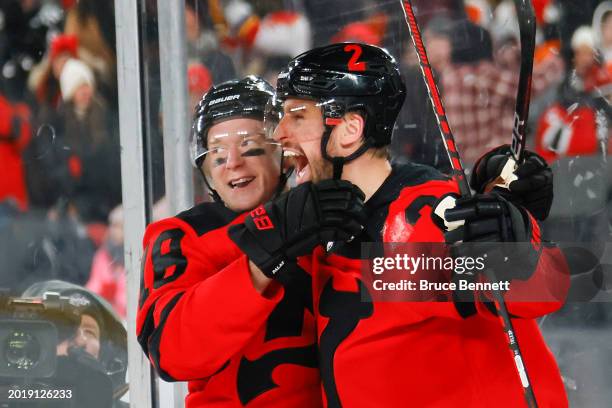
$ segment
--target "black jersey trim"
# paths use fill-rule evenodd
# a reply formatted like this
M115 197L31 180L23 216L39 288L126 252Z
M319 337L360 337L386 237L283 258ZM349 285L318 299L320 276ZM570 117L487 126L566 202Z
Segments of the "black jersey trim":
M171 311L172 311L176 304L184 294L184 291L174 296L163 309L160 316L160 321L158 327L153 330L150 336L148 336L148 354L153 362L156 369L160 377L161 378L166 381L171 382L177 381L161 368L160 363L161 362L160 349L161 337L167 320ZM149 313L152 314L154 307L152 306ZM151 319L154 317L151 314Z
M220 203L215 202L211 203L207 202L208 203L202 203L191 208L176 215L177 218L185 222L192 227L198 236L201 236L213 230L221 228L231 223L239 214L229 209Z

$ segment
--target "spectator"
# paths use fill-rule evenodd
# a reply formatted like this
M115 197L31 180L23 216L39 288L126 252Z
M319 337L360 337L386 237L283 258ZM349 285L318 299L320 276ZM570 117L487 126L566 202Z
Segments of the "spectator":
M536 151L549 161L553 161L562 156L591 155L606 152L602 146L601 141L608 139L607 123L597 119L598 104L604 102L592 93L597 89L608 84L612 83L612 76L607 68L597 61L593 32L590 27L584 26L577 29L572 38L571 46L574 53L573 66L563 82L558 88L555 102L543 113L539 123L536 138Z
M97 94L93 74L86 64L76 59L70 59L65 64L60 77L60 85L64 104L60 112L61 121L60 132L61 141L68 149L64 151L63 159L73 183L68 194L80 217L85 223L96 222L105 222L112 208L120 202L120 170L118 141L107 120L107 107Z
M386 29L387 19L386 15L382 13L371 16L366 21L359 21L350 23L344 26L337 34L332 37L330 42L334 43L341 42L360 42L377 46L381 46Z
M231 0L224 2L217 2L216 8L211 8L211 14L217 30L217 35L224 46L234 50L240 48L248 50L252 47L260 25L260 20L252 4L244 0Z
M76 36L82 48L79 57L87 62L98 74L99 92L113 107L117 106L116 64L116 58L114 48L115 41L114 22L114 2L101 2L94 0L80 0L67 10L64 30L65 34Z
M104 243L96 252L93 259L90 278L85 286L90 290L107 300L122 319L126 319L126 304L127 300L126 283L126 274L124 262L123 243L124 238L123 231L123 210L121 206L117 206L109 215L109 225Z
M120 179L119 146L114 128L115 124L109 122L109 115L106 106L95 90L95 81L91 69L81 61L76 59L69 59L61 65L63 66L59 81L63 106L56 111L50 110L55 118L50 122L45 123L37 130L36 135L26 153L28 190L32 205L47 209L55 205L60 197L70 198L85 222L105 222L109 211L120 202Z
M206 12L206 8L197 0L188 0L184 3L186 4L185 13L187 48L187 56L189 61L201 63L207 67L212 74L213 83L220 83L231 79L236 76L236 70L230 57L219 49L219 43L214 31L205 28L213 25L208 23L210 19Z
M255 49L269 57L276 57L281 56L288 59L305 51L311 47L312 43L311 27L306 17L299 13L285 10L270 13L262 20L254 40L254 45Z
M494 64L491 37L485 29L468 21L460 21L453 26L451 59L453 63L441 73L442 94L447 112L447 117L452 127L459 150L465 163L473 163L482 153L496 146L507 143L512 133L514 107L519 76L516 72L503 70Z
M31 138L30 117L29 109L23 104L11 105L7 99L0 95L0 170L2 177L0 184L0 201L9 200L13 201L16 206L23 211L28 208L28 200L24 170L22 158L22 153L28 144Z
M530 110L530 115L528 121L528 129L536 129L538 120L547 106L553 102L555 97L557 88L564 78L566 74L566 64L564 60L561 56L561 42L557 37L553 37L538 45L535 50L532 83L532 90Z
M579 251L568 260L572 266L572 286L583 290L587 297L576 302L567 302L561 310L544 321L543 328L552 349L559 358L560 366L565 378L581 387L567 387L570 406L605 406L610 399L610 393L603 383L592 378L609 378L608 348L604 339L610 327L611 310L608 302L590 301L597 293L598 277L607 275L606 247L611 241L609 216L606 210L606 202L609 198L609 168L601 156L606 150L604 141L609 137L609 127L610 119L600 107L609 105L593 92L610 82L608 71L598 59L596 45L591 27L583 26L574 31L570 45L573 52L570 68L563 81L555 90L554 100L540 116L535 139L537 151L551 162L555 180L554 191L555 198L549 217L543 225L542 234L545 239L553 238L561 242L571 242L570 246ZM568 341L567 333L585 333L580 342ZM602 364L592 364L595 360ZM610 145L607 152L612 152Z
M485 0L464 0L465 6L465 11L467 16L469 20L475 24L479 25L488 30L492 29L491 28L491 24L493 19L493 14L489 2Z
M571 40L574 33L579 27L592 24L594 12L597 6L603 0L584 0L580 1L572 0L554 0L552 7L558 9L559 17L559 23L558 25L559 35L562 41L562 53L567 60L567 64L569 67L572 54Z
M452 44L452 64L442 72L443 98L446 104L448 120L453 130L464 162L471 163L482 153L499 144L508 143L512 133L521 58L516 37L508 32L499 36L496 44L495 61L493 57L493 43L488 31L482 27L467 22L457 22L453 27ZM532 80L532 98L536 99L553 85L560 81L564 66L558 56L551 52L554 55L543 56L534 69Z
M404 58L401 71L407 84L407 94L406 99L398 118L397 128L391 147L396 161L410 161L430 165L443 171L448 170L450 164L440 136L438 126L422 76L420 66L410 64L410 58ZM429 61L439 82L439 74L445 70L451 63L451 34L452 20L443 14L431 19L425 27L423 34L425 44L427 48ZM412 44L407 44L407 53L413 50Z
M127 280L124 259L124 216L123 207L119 205L113 209L109 216L109 223L103 243L96 252L93 259L90 277L86 285L88 289L102 297L112 305L114 310L122 319L126 319L127 294L126 290ZM171 216L168 200L164 197L154 204L152 214L152 220L157 221Z
M560 55L561 49L561 42L559 38L559 28L558 24L559 16L558 8L548 0L536 0L533 5L536 13L536 47L534 59L532 82L532 100L535 104L537 98L559 83L563 78L565 71L565 65ZM495 9L494 22L490 25L494 43L496 62L505 69L519 71L521 62L519 39L519 29L515 7L512 1L505 0ZM538 116L536 111L531 117Z
M590 27L584 26L577 29L572 38L571 46L574 53L573 66L562 83L558 86L555 100L544 112L539 121L536 136L536 151L550 162L555 175L555 197L549 218L546 222L543 232L545 237L554 237L560 241L580 243L599 259L603 254L605 242L610 239L605 207L608 193L607 178L608 168L602 157L606 149L604 141L609 138L609 118L601 107L608 104L593 92L598 87L611 82L611 78L604 67L597 61L593 33ZM612 151L608 144L608 153Z
M0 36L4 36L3 44L0 44L0 87L9 99L15 101L28 101L26 82L33 67L41 60L48 44L47 40L59 32L63 21L63 14L61 9L55 2L39 0L5 0L0 2L0 15L4 24L0 24Z
M191 62L188 67L188 71L187 75L188 79L189 107L195 107L204 93L213 85L212 79L212 75L206 66L197 62Z
M34 95L37 104L36 108L36 125L48 124L54 126L57 124L57 110L61 101L61 94L59 84L59 80L60 74L65 63L69 58L78 58L78 39L74 36L62 35L58 35L51 41L49 50L46 57L42 59L40 63L33 68L28 79L28 86L30 90Z
M311 47L312 37L310 25L306 17L299 13L285 10L268 13L262 21L256 36L254 46L255 50L264 61L261 65L265 65L262 70L264 79L274 85L276 81L277 74L286 63L293 57L305 51Z
M612 1L609 0L602 3L597 7L593 16L593 21L592 26L594 30L595 40L595 44L600 50L603 55L604 61L608 64L612 64Z
M14 214L7 220L7 224L0 230L0 257L3 261L1 279L2 287L9 288L14 295L20 293L32 283L48 279L60 279L77 284L84 285L89 278L95 248L93 242L89 239L85 226L75 217L74 212L65 202L61 202L47 213L35 210Z

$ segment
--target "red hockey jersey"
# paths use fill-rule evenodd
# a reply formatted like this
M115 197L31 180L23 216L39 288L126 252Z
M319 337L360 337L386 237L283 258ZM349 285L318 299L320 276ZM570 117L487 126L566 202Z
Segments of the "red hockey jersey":
M317 407L321 405L320 380L317 367L315 334L310 275L303 270L296 271L296 279L284 287L274 286L263 295L257 292L252 283L246 258L227 236L227 226L244 219L216 203L205 203L171 218L149 225L144 236L143 275L137 320L137 334L139 342L162 378L168 381L189 381L189 393L186 399L187 407Z
M498 317L493 314L489 303L466 303L461 306L452 302L391 302L371 301L372 295L361 275L360 242L444 242L444 235L431 218L432 209L441 197L458 191L456 185L430 168L413 164L396 168L366 205L370 217L361 241L339 246L331 255L319 248L315 251L312 268L314 298L320 354L320 367L326 407L519 407L525 404L521 385ZM533 318L553 311L560 307L561 302L525 303L507 302L516 333L540 408L568 406L559 370ZM564 264L550 249L543 249L537 270L530 279L542 284L566 279Z

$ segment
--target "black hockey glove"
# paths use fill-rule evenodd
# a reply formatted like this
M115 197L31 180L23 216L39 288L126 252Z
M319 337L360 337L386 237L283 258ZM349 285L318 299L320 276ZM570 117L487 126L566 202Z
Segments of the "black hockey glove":
M445 221L464 221L464 225L456 229L445 233L446 243L453 244L452 251L454 257L485 257L484 263L486 268L492 268L496 272L497 278L502 280L519 279L528 279L535 270L540 253L531 242L531 222L525 211L517 207L496 193L478 194L469 198L461 198L457 200L454 208L445 211ZM513 242L517 244L507 244Z
M295 265L297 257L311 253L316 246L331 241L349 241L360 233L366 220L364 208L364 194L358 187L347 181L341 180L325 180L316 184L304 183L280 196L276 199L251 211L243 223L230 227L229 236L244 253L270 278L274 278L283 283L290 279L291 270Z
M518 166L514 173L519 178L509 184L509 191L503 188L495 188L495 191L514 204L525 207L537 220L544 220L548 216L553 200L553 175L552 171L544 159L535 153L525 150L525 161ZM500 176L503 169L511 154L509 145L503 145L485 154L475 163L469 185L478 193L483 193L488 185Z

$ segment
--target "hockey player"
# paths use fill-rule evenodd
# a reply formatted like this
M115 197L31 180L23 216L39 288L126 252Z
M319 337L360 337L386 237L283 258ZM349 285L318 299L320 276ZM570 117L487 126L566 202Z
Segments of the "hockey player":
M316 407L321 405L320 383L317 363L310 276L294 263L291 282L272 282L264 275L249 269L247 259L227 237L228 225L242 221L246 210L253 215L263 210L257 205L275 198L269 205L277 205L274 226L287 228L286 242L295 242L298 248L285 254L290 258L310 252L320 241L311 230L327 231L329 237L352 236L362 227L345 214L345 225L330 224L327 218L336 212L336 207L362 209L363 197L347 182L305 185L274 198L285 185L286 176L281 169L281 149L279 144L266 137L263 126L264 109L274 90L268 83L256 77L248 77L242 80L225 82L212 88L197 106L194 120L192 152L195 163L201 170L215 201L198 205L173 217L148 226L144 238L143 278L137 322L138 340L161 377L168 381L189 381L189 393L186 399L186 407L290 407ZM268 228L270 220L259 216L256 223L259 228Z
M326 407L466 406L475 407L502 406L515 407L524 405L522 389L504 333L492 306L480 293L473 293L474 302L390 302L372 301L372 288L367 286L361 275L360 248L362 242L445 242L444 218L435 215L433 210L444 197L458 195L457 184L432 168L415 164L392 166L386 152L398 112L404 100L405 89L395 61L385 50L365 44L343 43L313 49L293 59L278 77L277 96L282 103L281 119L274 134L283 147L296 154L297 183L318 182L329 178L349 180L365 192L368 219L363 233L349 243L316 248L312 257L314 308L317 321L320 367ZM469 200L458 200L454 210L446 211L446 217L464 222L464 227L451 241L525 242L515 257L537 260L530 269L521 271L520 277L524 283L537 282L541 285L557 281L563 265L555 250L540 242L538 225L528 211L495 194L480 194ZM508 303L514 325L540 406L566 406L567 402L558 368L539 331L534 318L556 310L561 301L537 303ZM263 234L252 230L250 240L233 232L245 228L239 224L230 228L230 236L260 269L265 268L267 248L259 243ZM527 176L543 169L537 166Z

